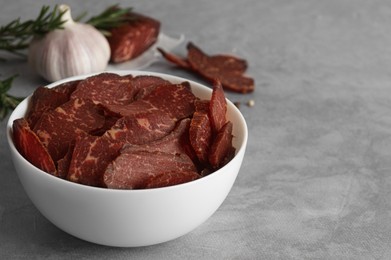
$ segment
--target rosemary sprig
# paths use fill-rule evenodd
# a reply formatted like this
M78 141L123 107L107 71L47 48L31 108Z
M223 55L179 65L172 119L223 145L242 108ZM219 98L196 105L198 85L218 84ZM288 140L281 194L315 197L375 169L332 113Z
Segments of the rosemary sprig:
M57 4L51 11L49 6L43 6L37 18L33 20L28 20L22 23L19 18L11 22L4 26L0 26L0 50L4 50L20 56L26 56L20 52L28 47L32 37L35 35L42 35L52 30L61 28L64 22L61 18L64 12L59 10Z
M135 20L134 16L131 15L132 9L131 7L127 8L120 8L118 4L110 6L97 16L93 16L85 22L89 24L100 30L99 31L106 36L110 35L109 30L113 28L117 27L127 22Z
M21 51L27 48L33 36L38 35L43 35L55 29L63 29L62 25L66 21L62 21L62 16L65 11L61 11L57 5L55 5L52 11L50 6L43 6L37 18L32 20L21 22L19 18L5 25L0 27L0 49L14 54L19 56L26 57ZM99 29L105 36L109 35L109 30L122 24L135 19L131 14L132 8L120 8L118 4L110 6L97 16L93 16L85 22ZM81 19L86 13L85 13L77 19Z
M17 76L18 75L14 75L4 80L0 80L0 121L1 121L8 115L9 111L11 111L25 98L23 97L16 97L9 94L8 93L8 92L12 86L13 81Z

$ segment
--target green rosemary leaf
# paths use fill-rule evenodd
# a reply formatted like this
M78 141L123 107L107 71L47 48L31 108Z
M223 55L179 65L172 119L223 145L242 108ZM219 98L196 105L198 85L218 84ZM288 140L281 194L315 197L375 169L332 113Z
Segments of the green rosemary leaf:
M26 49L28 47L32 37L38 34L42 35L50 31L57 29L61 29L64 22L61 18L65 11L60 11L57 5L56 5L51 12L49 6L43 6L37 18L33 20L28 20L23 22L18 18L12 21L5 25L0 27L0 50L8 51L8 52L19 55L24 55L18 51Z
M12 86L13 81L17 76L18 75L14 75L4 80L0 80L0 121L1 121L8 115L9 111L11 111L25 98L23 97L16 97L9 94L8 93Z
M110 6L106 9L100 14L92 17L88 20L85 22L93 26L104 33L105 34L111 29L119 26L127 22L132 21L136 18L131 15L132 9L131 7L127 8L120 8L118 4Z

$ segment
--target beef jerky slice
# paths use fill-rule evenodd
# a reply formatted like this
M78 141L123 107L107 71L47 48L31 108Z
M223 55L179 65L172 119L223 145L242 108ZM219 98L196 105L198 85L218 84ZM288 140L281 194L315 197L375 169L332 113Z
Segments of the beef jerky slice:
M160 48L158 50L166 60L175 64L181 68L194 72L195 72L206 79L212 81L218 80L222 82L223 87L229 90L240 93L248 93L254 90L254 79L243 75L247 68L247 61L231 55L208 55L192 43L190 42L187 46L188 51L187 58L182 58L167 52Z
M122 76L118 75L114 73L102 73L87 78L79 83L76 90L72 93L71 97L72 99L79 98L90 99L96 104L111 104L122 105L127 104L133 101L133 98L137 91L138 90L134 89L130 83L132 79L132 75Z
M90 132L100 128L105 124L105 119L97 105L88 99L71 99L71 100L55 109L55 110L44 113L38 121L33 129L43 143L47 148L54 161L56 161L64 157L67 151L69 146L80 132Z
M157 49L162 55L165 59L175 64L181 68L185 69L192 70L192 68L190 64L187 60L180 57L171 53L167 52L161 48L159 46Z
M190 116L194 111L194 101L197 99L189 88L189 82L185 82L180 84L162 85L156 86L151 92L141 99L124 106L114 105L106 105L105 108L113 113L123 116L133 116L146 111L150 112L165 113L169 114L173 119L178 120Z
M159 139L167 135L174 129L176 121L172 119L170 115L166 113L157 113L154 111L150 112L148 111L132 116L127 116L120 118L112 128L106 131L106 132L103 136L110 139L115 140L120 140L125 143L136 144L145 144Z
M221 129L217 135L212 145L210 150L209 161L211 166L215 169L219 168L219 167L223 166L223 162L226 162L226 157L228 156L232 156L232 137L233 139L232 130L233 126L231 122L229 120Z
M91 186L104 187L102 176L108 164L117 157L123 144L122 142L111 140L103 136L102 137L92 136L82 132L76 139L75 146L72 157L67 176L67 179L73 182Z
M38 87L34 92L31 98L30 105L29 109L26 116L27 121L32 129L37 121L41 116L44 112L53 110L57 107L65 103L69 100L71 94L75 89L79 81L73 81L71 82L67 82L60 85L54 88Z
M123 152L140 151L152 151L163 152L173 154L188 154L184 148L184 144L186 136L189 130L190 124L190 119L186 118L177 123L176 128L167 135L162 138L158 139L157 140L140 145L130 144L124 146Z
M209 117L207 113L203 112L196 111L193 115L190 126L189 133L190 139L190 143L195 152L196 155L200 162L204 164L208 161L208 155L211 143L212 133Z
M104 181L108 188L119 189L140 189L145 188L148 183L148 180L152 177L166 172L175 171L183 172L181 171L197 171L192 161L186 156L178 155L161 152L133 151L129 153L121 153L107 168L104 174Z
M152 18L135 13L131 13L134 19L132 21L110 30L110 35L108 39L111 51L111 61L115 63L123 62L129 60L133 59L141 54L149 48L157 41L160 29L160 22Z
M118 155L121 149L125 144L132 145L142 145L162 138L170 133L175 128L175 121L172 120L169 115L162 113L147 113L143 112L134 117L126 117L120 118L112 128L108 130L101 136L91 136L84 133L77 138L67 179L72 181L87 185L98 186L106 186L103 182L103 174L108 164L114 160Z
M139 75L141 76L137 76L132 79L131 83L136 90L137 92L133 100L137 100L142 99L153 91L156 86L163 85L169 85L173 83L163 79L160 77L148 75Z
M38 137L30 128L27 122L24 118L19 118L21 119L16 119L13 123L13 136L15 145L17 149L21 154L25 158L31 163L35 166L42 170L51 174L56 175L56 168L54 163L46 148L42 143Z
M57 161L57 176L63 179L65 179L66 178L68 174L71 161L74 149L74 145L73 143L69 145L67 152L64 157Z
M243 75L244 70L248 67L246 61L237 58L233 56L224 55L210 56L201 51L199 48L192 43L189 43L187 47L188 51L187 59L191 66L191 68L207 79L212 81L219 80L225 88L235 92L244 93L248 93L254 91L254 80L250 78Z
M210 101L209 114L211 121L211 122L213 133L215 133L219 132L222 127L226 122L227 103L223 89L220 83L221 82L216 81L214 84L211 99Z

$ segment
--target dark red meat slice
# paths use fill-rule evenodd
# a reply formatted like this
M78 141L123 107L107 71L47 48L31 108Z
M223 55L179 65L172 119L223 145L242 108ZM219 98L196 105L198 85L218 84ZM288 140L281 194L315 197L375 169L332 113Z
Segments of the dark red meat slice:
M56 86L52 88L50 88L59 93L67 94L68 98L69 99L71 95L81 81L82 80L76 80L72 81L69 81Z
M200 176L197 172L191 171L169 171L171 172L166 172L153 176L149 178L145 187L146 189L153 188L158 188L171 186L180 184L192 181L197 179L201 177Z
M42 170L51 174L56 175L56 168L54 162L48 152L46 148L42 143L38 137L30 128L27 122L24 118L19 118L21 119L16 119L13 123L13 133L14 143L17 149L21 154L25 158L31 163L35 166Z
M76 139L75 147L73 153L71 162L69 168L67 179L73 182L91 186L104 187L102 176L108 164L117 157L123 144L122 142L115 141L103 136L101 137L91 136L85 133L81 133Z
M165 136L173 130L175 126L176 121L171 118L168 114L164 113L148 112L143 112L145 113L140 113L134 116L127 116L120 118L112 128L106 131L105 136L110 139L114 140L118 140L125 143L138 144L143 144L154 141L161 138Z
M195 104L195 111L199 112L208 113L209 113L210 105L210 100L196 100L194 104Z
M158 49L164 58L182 68L196 73L208 80L213 81L219 80L225 89L240 93L248 93L254 91L254 79L243 75L247 68L247 61L231 55L207 55L199 48L190 42L187 46L188 51L187 58L182 58L167 52L160 48Z
M51 89L44 87L40 87L35 90L31 98L30 105L29 109L26 116L27 121L32 129L37 121L41 116L44 112L53 110L57 107L65 103L69 100L71 94L75 89L79 81L73 81L71 82L64 83L56 87Z
M157 86L147 95L142 99L136 101L124 106L114 105L104 105L108 110L121 116L133 116L145 111L159 113L168 113L172 119L178 120L190 116L194 111L194 101L197 99L189 88L189 82L185 82L180 84L162 85Z
M227 71L231 71L238 74L242 74L243 73L247 70L248 66L247 61L245 60L232 55L223 55L219 54L221 55L217 55L209 56L209 57L208 61L210 66L215 67L223 68ZM187 47L192 49L197 48L198 50L196 51L200 51L200 49L194 45L195 44L190 43L191 46Z
M81 132L90 132L100 128L105 124L105 119L97 105L88 99L71 99L71 100L52 111L47 112L42 115L36 124L33 130L38 136L42 142L47 148L54 161L56 161L64 157L67 151L69 146Z
M125 144L140 145L155 141L169 134L175 128L175 122L167 114L161 113L147 113L139 114L135 117L123 117L117 120L116 124L112 128L108 130L101 136L92 136L84 134L77 138L68 175L68 179L72 181L87 185L96 186L105 186L102 180L104 172L109 163L117 157L121 149Z
M222 127L226 122L227 103L223 89L220 83L221 82L216 81L213 86L213 90L210 102L209 113L210 118L213 132L215 133L219 132Z
M206 113L196 111L193 115L191 122L189 131L190 143L196 155L200 162L204 164L204 163L208 162L208 155L211 143L212 137L212 131L208 114Z
M160 22L152 18L135 13L130 13L134 18L134 20L110 30L110 36L106 39L108 39L111 50L111 61L115 63L123 62L134 58L138 56L144 52L148 49L157 41L160 29Z
M191 70L192 68L188 61L185 59L171 53L166 52L166 51L159 47L156 49L161 53L164 58L182 68Z
M68 174L71 161L74 148L74 144L70 144L67 152L63 158L57 161L57 176L63 179L65 179L66 178Z
M225 158L228 156L232 156L232 139L233 137L232 132L233 126L232 124L229 120L222 128L217 135L212 145L210 150L209 161L211 166L215 169L221 167L226 160Z
M133 145L135 144L126 145L123 149L124 152L139 151L152 151L163 152L173 154L186 154L186 151L183 146L184 139L187 138L187 134L189 130L190 124L190 120L191 119L187 118L180 121L172 132L160 139L140 145Z
M191 91L190 89L190 85L188 82L184 82L180 84L169 85L165 86L159 86L154 89L150 94L146 96L143 100L150 103L154 105L157 110L163 112L170 114L172 118L174 118L178 120L190 116L194 111L194 101L197 99Z
M96 104L113 104L122 105L127 104L133 101L133 97L137 92L130 83L132 79L132 76L121 76L114 73L102 73L97 75L89 77L81 82L71 96L72 99L79 98L85 98L90 99Z
M246 61L232 56L224 55L210 56L201 51L199 48L192 43L187 44L188 54L187 59L193 70L197 71L202 76L212 81L219 80L225 88L236 92L245 93L252 92L254 89L254 79L244 76L243 73L247 67Z
M160 77L148 75L141 75L133 78L131 81L132 86L136 89L137 92L134 98L134 100L138 100L143 98L149 94L156 86L163 85L171 85L172 83L168 81L163 79Z
M160 152L136 151L122 153L108 166L104 174L104 182L108 188L121 189L140 189L145 188L148 183L148 180L152 177L161 174L162 172L175 171L197 171L192 161L186 156L172 154Z
M131 79L131 85L138 90L152 86L165 85L171 85L172 83L160 77L149 75L140 75Z

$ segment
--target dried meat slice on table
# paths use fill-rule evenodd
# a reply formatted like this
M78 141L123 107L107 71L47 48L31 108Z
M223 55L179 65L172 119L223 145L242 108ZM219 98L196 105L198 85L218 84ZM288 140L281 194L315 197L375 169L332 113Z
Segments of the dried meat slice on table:
M184 69L195 72L211 82L218 80L220 81L225 89L240 93L248 93L253 92L255 87L254 83L254 79L245 75L244 74L248 66L247 61L232 55L209 55L205 53L198 47L190 41L187 46L188 53L186 58L181 58L171 53L169 53L160 48L157 49L165 59Z
M110 34L107 38L111 49L111 62L118 63L134 59L151 47L157 41L160 30L160 22L150 17L133 12L129 14L132 18L131 21L110 30Z

